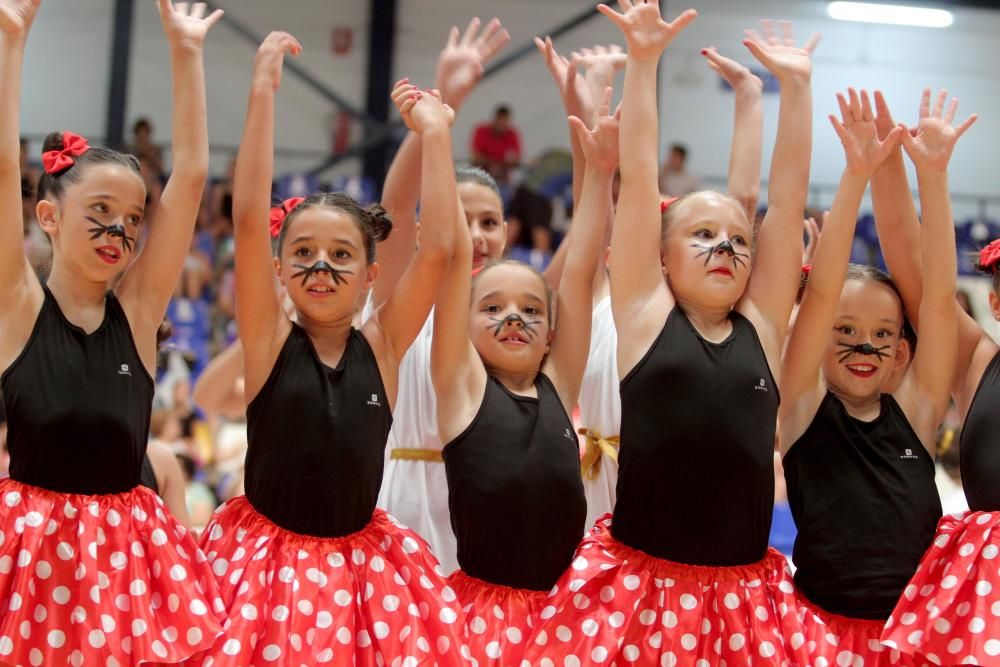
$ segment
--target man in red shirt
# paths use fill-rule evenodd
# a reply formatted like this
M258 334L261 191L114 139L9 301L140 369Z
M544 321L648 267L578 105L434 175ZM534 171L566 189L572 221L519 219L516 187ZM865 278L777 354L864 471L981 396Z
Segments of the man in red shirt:
M510 123L510 109L502 105L497 108L492 122L480 124L474 130L472 141L472 162L488 171L500 183L508 182L509 170L520 162L521 152L520 134Z

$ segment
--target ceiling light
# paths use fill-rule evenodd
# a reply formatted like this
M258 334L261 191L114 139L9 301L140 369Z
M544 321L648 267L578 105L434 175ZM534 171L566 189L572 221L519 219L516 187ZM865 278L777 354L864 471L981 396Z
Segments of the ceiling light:
M828 13L831 18L838 20L924 27L942 28L952 25L954 19L952 13L942 9L861 2L851 2L835 1L828 4Z

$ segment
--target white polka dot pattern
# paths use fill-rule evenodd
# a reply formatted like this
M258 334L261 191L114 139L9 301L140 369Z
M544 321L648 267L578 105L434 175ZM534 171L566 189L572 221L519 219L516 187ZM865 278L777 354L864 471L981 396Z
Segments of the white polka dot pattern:
M1000 665L1000 529L1000 512L967 512L959 515L947 515L940 520L934 540L896 606L883 634L883 643L904 653L938 658L937 664L955 664Z
M794 619L795 599L786 562L778 552L769 552L762 562L748 566L721 568L686 566L657 559L622 545L610 535L610 518L601 519L577 550L574 564L550 592L539 615L543 620L527 639L526 662L535 665L582 665L655 666L746 665L780 667L788 663L782 629L785 616Z
M0 659L7 665L132 665L141 662L179 662L211 646L212 639L222 632L221 619L214 614L197 615L169 601L187 600L207 607L218 598L218 589L203 556L186 529L164 510L161 500L145 487L121 494L86 496L52 492L5 479L0 481L0 509L4 511L0 526Z
M452 592L438 572L438 564L422 539L379 509L368 526L356 533L340 538L315 538L288 532L261 516L242 495L222 505L204 532L201 545L216 576L228 619L225 631L210 650L199 656L202 667L231 667L314 664L353 665L461 665L464 617Z

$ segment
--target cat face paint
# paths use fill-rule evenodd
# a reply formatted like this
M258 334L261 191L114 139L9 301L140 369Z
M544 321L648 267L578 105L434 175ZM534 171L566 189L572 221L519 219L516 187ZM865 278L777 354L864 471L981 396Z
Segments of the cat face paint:
M304 287L309 277L316 273L329 273L335 285L347 285L347 280L342 276L347 275L354 275L353 271L337 269L328 264L325 260L320 260L311 265L293 264L292 266L300 270L290 276L292 280L301 276L301 285Z
M731 259L733 264L733 268L736 269L738 265L748 269L748 260L750 256L748 253L740 253L733 247L728 238L719 243L714 245L699 243L692 243L691 247L697 248L701 251L695 256L698 258L704 257L704 265L707 267L712 257L718 253L728 254Z
M837 345L840 349L838 353L838 362L843 363L853 354L857 354L871 356L876 356L880 361L890 357L890 353L884 351L891 348L891 345L887 345L875 347L869 343L857 344L853 345L845 343L838 342Z
M492 317L488 318L495 323L489 327L493 332L494 338L499 338L503 332L509 325L513 326L519 324L521 329L532 339L536 338L538 335L536 328L542 321L538 320L525 321L519 314L513 313L503 318Z
M121 223L117 223L110 225L105 225L90 216L84 218L95 226L87 230L91 233L90 240L95 240L104 235L120 238L125 251L131 252L136 239L127 235L125 227Z

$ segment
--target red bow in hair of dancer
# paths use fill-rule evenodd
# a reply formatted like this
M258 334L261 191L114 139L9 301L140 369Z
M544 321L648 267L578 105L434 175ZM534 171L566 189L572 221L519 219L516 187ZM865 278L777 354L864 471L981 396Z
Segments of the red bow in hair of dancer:
M803 277L808 277L810 273L812 268L812 264L806 264L801 267L801 273Z
M978 269L991 272L995 270L996 266L1000 260L1000 238L993 241L981 250L979 258L979 264Z
M57 175L75 164L75 157L79 156L86 152L90 147L86 139L74 133L66 131L63 135L63 149L47 151L42 154L42 163L45 172L50 175Z
M674 203L680 198L678 197L669 197L660 201L660 209L661 215Z
M293 197L283 201L279 206L272 207L270 210L270 237L277 238L280 234L281 230L287 215L301 203L305 199L302 197Z

